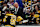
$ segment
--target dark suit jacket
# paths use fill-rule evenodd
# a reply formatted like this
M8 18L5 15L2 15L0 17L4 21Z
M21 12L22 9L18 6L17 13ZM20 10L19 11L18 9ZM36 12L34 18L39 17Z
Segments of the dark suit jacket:
M14 14L18 16L24 17L23 11L23 7L22 9L20 6L18 11L17 14Z

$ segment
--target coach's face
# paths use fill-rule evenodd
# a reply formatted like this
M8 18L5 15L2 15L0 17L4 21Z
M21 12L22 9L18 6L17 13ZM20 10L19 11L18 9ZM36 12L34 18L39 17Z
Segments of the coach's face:
M15 3L14 5L17 9L18 7L18 3Z

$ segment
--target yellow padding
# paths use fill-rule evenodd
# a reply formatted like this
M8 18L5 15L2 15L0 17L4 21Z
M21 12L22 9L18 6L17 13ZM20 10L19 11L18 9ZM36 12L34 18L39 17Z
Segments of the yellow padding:
M13 27L15 26L8 25L4 25L7 26Z
M40 10L37 12L40 13Z
M18 22L24 19L20 16L18 16L17 19Z
M12 15L14 14L5 14L8 16Z
M34 16L35 18L39 17L39 14L35 14Z
M31 1L27 1L30 3L31 3Z
M5 17L3 20L3 22L6 22L7 21Z

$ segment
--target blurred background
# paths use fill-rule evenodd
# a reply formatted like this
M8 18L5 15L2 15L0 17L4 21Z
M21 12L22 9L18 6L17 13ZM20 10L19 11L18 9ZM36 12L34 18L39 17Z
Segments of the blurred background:
M40 0L0 0L0 23L1 21L0 25L2 26L7 25L5 26L9 25L9 26L14 25L12 26L17 25L35 25L33 24L37 25L40 24ZM11 24L12 25L10 25L10 24Z

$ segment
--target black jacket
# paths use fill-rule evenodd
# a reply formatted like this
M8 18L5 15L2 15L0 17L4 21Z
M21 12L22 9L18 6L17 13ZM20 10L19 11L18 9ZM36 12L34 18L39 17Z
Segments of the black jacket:
M23 9L24 8L19 7L17 14L14 15L19 16L20 16L24 18Z

